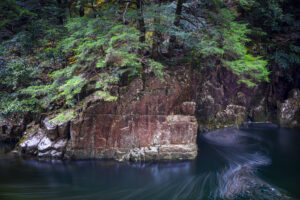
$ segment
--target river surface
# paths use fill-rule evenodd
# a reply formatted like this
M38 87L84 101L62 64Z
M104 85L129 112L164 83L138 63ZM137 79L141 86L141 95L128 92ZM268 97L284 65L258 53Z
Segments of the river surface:
M0 159L0 200L7 200L115 200L167 200L188 199L192 200L227 199L268 199L272 200L281 199L300 199L300 131L278 128L274 125L268 124L255 124L248 128L234 129L225 129L201 134L198 138L199 152L197 159L193 161L150 163L120 163L112 161L39 161L31 159L23 159L5 153L5 146L1 144Z

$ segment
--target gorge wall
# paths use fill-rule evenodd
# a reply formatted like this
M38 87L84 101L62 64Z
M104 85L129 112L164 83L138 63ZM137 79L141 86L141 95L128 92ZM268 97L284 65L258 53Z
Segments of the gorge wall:
M56 123L50 120L56 115L48 116L40 123L29 126L24 135L24 138L19 145L21 153L41 157L70 158L78 159L99 158L111 158L122 161L125 160L165 160L192 159L196 157L197 153L197 146L196 142L197 130L197 121L194 115L196 103L191 102L192 87L189 82L190 80L189 73L176 71L173 75L167 76L164 82L156 78L149 78L143 81L142 79L135 79L129 86L114 88L119 100L115 102L104 102L101 98L93 94L89 95L75 111L77 113L75 117L71 119Z
M274 90L272 83L263 83L256 87L249 88L242 84L237 84L238 78L224 67L213 69L206 68L205 71L197 69L188 69L183 67L179 70L169 71L164 81L149 75L144 79L135 79L127 86L111 88L113 92L119 99L114 102L106 102L100 97L92 93L83 100L80 106L64 112L75 113L73 117L54 122L53 120L59 113L48 114L28 124L28 120L23 119L14 124L12 120L1 124L1 134L3 138L22 137L18 145L21 154L46 158L81 159L100 158L137 161L142 160L167 160L194 159L197 154L197 148L196 139L198 130L203 131L223 127L240 125L245 121L271 121L285 127L300 127L300 89L291 90L291 86L280 83L281 87Z

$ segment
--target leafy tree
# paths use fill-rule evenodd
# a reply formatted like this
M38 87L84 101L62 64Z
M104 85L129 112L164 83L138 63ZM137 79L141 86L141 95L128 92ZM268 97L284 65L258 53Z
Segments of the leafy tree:
M47 0L43 1L33 0L2 0L0 4L0 30L1 34L0 43L0 109L2 114L17 112L46 112L57 109L78 106L88 94L93 93L107 101L117 100L115 94L111 93L111 88L126 79L126 83L137 77L144 78L149 71L163 80L163 66L176 67L179 62L186 66L213 67L220 65L229 69L239 77L239 82L250 86L254 86L263 81L269 81L269 68L274 71L278 70L275 66L279 66L285 69L294 68L300 63L299 52L299 35L296 28L299 21L295 1L289 0L238 0L232 1L216 0L186 1L182 0L172 1L152 0L148 1L136 0L114 0L110 1L102 0Z

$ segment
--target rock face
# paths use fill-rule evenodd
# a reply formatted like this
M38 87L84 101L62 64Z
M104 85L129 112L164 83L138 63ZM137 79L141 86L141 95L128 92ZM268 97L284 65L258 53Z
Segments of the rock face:
M217 123L221 123L226 124L226 123L235 124L239 125L246 120L246 108L242 106L230 104L228 105L227 105L226 109L222 111L219 111L216 115L216 119L215 119Z
M213 68L206 68L201 71L194 70L192 83L195 93L194 100L196 103L196 115L199 125L199 130L211 130L219 127L238 126L244 121L261 122L265 122L269 121L280 124L282 126L295 128L300 127L299 120L299 104L300 100L299 89L290 90L294 87L300 87L299 85L286 80L285 72L278 69L275 69L279 71L270 75L270 82L268 83L263 82L254 87L248 87L244 84L238 84L238 77L229 70L221 66L217 66ZM299 82L300 84L300 78L294 77ZM300 71L291 73L297 75Z
M46 133L44 129L40 128L40 126L38 125L34 125L30 124L28 128L24 134L22 141L19 144L19 150L23 153L34 156L50 158L62 158L63 155L65 151L65 147L67 143L67 139L59 139L55 141L51 140Z
M162 82L156 78L149 78L144 81L137 79L132 82L129 87L118 88L118 102L105 102L93 95L88 96L84 102L84 109L77 110L78 114L74 119L63 123L56 123L51 122L51 117L46 118L41 125L36 125L27 129L23 139L19 145L20 149L23 154L29 154L41 157L85 159L94 158L109 158L119 160L131 160L135 161L142 160L169 160L192 159L196 157L197 153L197 146L196 142L197 130L197 121L194 115L196 103L191 102L191 88L189 82L190 79L187 74L179 72L173 76L167 77L165 82Z
M250 111L250 115L253 121L257 122L266 121L267 117L266 110L266 98L264 98L266 97L262 98L258 105L254 106Z
M300 90L292 90L289 98L282 103L277 105L275 101L282 101L285 97L285 90L288 86L277 89L266 84L250 88L243 84L238 84L238 77L224 67L208 68L204 71L177 67L178 70L169 73L163 82L156 78L147 75L145 79L135 79L128 86L111 88L114 95L119 99L114 102L107 102L92 93L83 100L78 108L68 112L76 115L71 114L66 117L60 114L60 118L65 120L56 122L52 121L58 114L48 115L34 125L28 126L23 138L19 144L19 148L22 153L40 157L55 158L85 159L96 158L104 158L120 160L163 160L194 159L197 154L196 135L198 130L203 131L220 127L241 125L245 120L258 121L279 121L282 126L295 127L300 127Z
M243 84L239 84L237 76L225 68L221 67L217 67L215 68L194 73L194 77L193 81L195 94L196 110L196 116L200 123L200 130L206 130L213 129L217 127L238 126L248 118L254 121L266 121L265 114L265 104L260 105L265 94L263 89L267 88L259 86L250 88ZM252 109L259 106L262 106L257 109L252 116Z
M4 119L0 117L0 142L17 142L22 136L22 135L26 128L26 124L30 121L28 116L21 116L15 115L17 116L10 116L5 119Z
M289 127L293 128L300 127L300 90L298 89L294 89L290 91L289 98L284 101L283 103L279 103L278 107L279 109L278 116L278 120L281 126L284 127Z

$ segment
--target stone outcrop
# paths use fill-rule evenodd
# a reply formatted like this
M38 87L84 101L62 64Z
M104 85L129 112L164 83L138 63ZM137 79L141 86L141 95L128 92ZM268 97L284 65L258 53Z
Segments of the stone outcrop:
M238 77L224 67L218 67L211 69L206 67L205 71L188 69L183 67L166 75L165 82L148 75L141 79L135 79L127 86L111 87L112 94L119 98L114 102L106 102L94 93L90 91L86 92L88 96L73 110L63 112L76 113L65 117L59 117L65 120L52 120L58 116L56 113L44 117L33 125L28 126L23 138L19 144L19 148L22 153L40 157L53 158L78 159L103 158L121 160L161 160L194 159L197 154L196 135L198 130L202 131L214 129L219 127L238 126L248 120L257 122L278 121L282 126L293 127L300 127L299 106L300 99L299 90L293 90L287 100L277 105L273 100L282 101L285 95L283 87L279 91L263 83L258 86L250 88L243 84L238 84ZM272 98L276 96L281 98Z
M241 125L247 119L262 121L268 120L259 115L265 115L265 105L260 104L262 96L266 94L263 91L264 87L259 86L250 88L243 84L238 84L238 77L230 71L222 67L218 67L194 73L195 77L193 81L194 85L196 107L196 116L199 121L200 129L204 131L214 129L220 127L237 126ZM258 108L261 109L254 112L255 117L252 119L252 109L257 106L262 106Z
M117 88L118 101L114 102L105 102L100 98L93 94L87 97L82 103L84 105L76 110L77 115L69 121L58 123L54 123L52 119L55 115L45 118L41 124L32 125L27 130L23 138L19 144L20 151L24 154L34 155L39 157L80 159L101 158L114 159L122 161L127 160L139 161L140 160L171 160L192 159L196 157L197 153L197 146L196 142L197 130L197 121L194 115L196 103L191 102L191 88L189 83L190 79L186 73L178 72L179 73L165 78L165 83L156 78L149 78L143 81L139 79L134 80L128 87L123 87Z
M254 122L260 122L267 121L267 117L268 117L266 113L266 99L264 96L259 103L257 105L253 106L251 110L250 109L250 114L249 114L251 118Z
M29 117L25 115L21 116L16 115L14 116L8 116L8 117L4 119L0 117L0 141L10 143L10 142L14 143L18 141L22 136L22 135L26 128L26 124L31 120L28 119Z
M279 112L278 113L278 120L280 124L280 126L285 127L289 127L293 128L300 127L300 90L298 89L294 89L290 91L290 93L288 99L286 99L283 103L279 103L278 108Z
M226 109L217 113L216 116L215 123L218 124L224 124L241 125L246 119L246 108L242 106L230 104L228 105L227 105Z
M30 124L27 129L23 136L23 138L19 144L19 149L21 153L25 153L28 155L36 156L45 158L62 158L62 157L64 153L67 142L67 139L64 138L56 140L51 140L46 133L44 129L40 128L40 126L38 125L34 125Z

